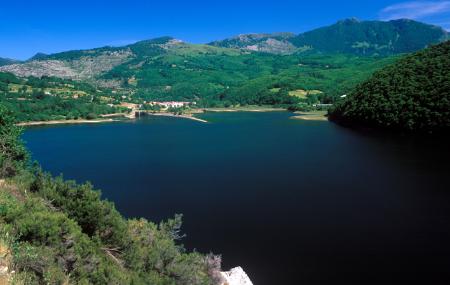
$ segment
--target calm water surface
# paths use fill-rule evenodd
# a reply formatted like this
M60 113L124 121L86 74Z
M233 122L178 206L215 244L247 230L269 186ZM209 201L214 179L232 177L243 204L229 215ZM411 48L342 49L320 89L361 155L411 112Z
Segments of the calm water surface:
M422 140L360 134L327 122L308 122L289 119L290 113L220 113L202 115L212 123L207 124L181 119L151 117L132 122L95 125L40 127L27 130L24 137L33 155L45 169L55 174L64 173L66 178L93 182L96 188L102 189L104 197L115 202L118 209L128 217L145 217L153 221L169 218L176 213L184 213L185 244L187 248L222 254L225 269L239 265L243 267L256 285L306 284L450 284L450 154L448 141L433 139Z

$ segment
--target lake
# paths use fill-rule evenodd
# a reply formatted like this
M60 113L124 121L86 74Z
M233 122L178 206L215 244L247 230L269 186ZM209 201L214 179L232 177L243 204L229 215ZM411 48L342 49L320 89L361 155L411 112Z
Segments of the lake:
M256 285L307 284L450 284L450 160L449 141L432 137L423 139L359 133L328 122L292 120L289 112L257 113L210 113L201 115L208 123L174 118L148 117L135 121L106 124L34 127L25 131L24 138L35 159L48 171L56 175L63 173L66 178L92 182L126 217L145 217L154 222L169 218L178 213L184 213L184 244L189 249L222 254L224 270L241 265Z

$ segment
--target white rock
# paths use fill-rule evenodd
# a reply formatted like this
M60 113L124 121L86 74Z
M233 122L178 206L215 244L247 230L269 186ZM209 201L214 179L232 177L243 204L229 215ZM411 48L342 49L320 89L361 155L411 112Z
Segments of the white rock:
M225 285L254 285L251 281L248 276L241 267L236 267L227 272L221 272L222 276L225 280L226 281L222 284Z

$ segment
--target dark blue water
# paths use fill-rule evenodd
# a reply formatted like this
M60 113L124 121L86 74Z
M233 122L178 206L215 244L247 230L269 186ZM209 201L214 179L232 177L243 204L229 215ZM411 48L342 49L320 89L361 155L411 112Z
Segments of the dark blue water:
M239 265L246 270L256 285L303 284L450 284L450 175L448 141L432 138L420 139L359 134L327 122L308 122L289 119L290 113L220 113L202 115L212 123L207 124L181 119L151 117L134 122L97 125L79 125L31 128L23 136L33 154L46 170L80 181L88 180L103 191L104 197L115 202L118 209L128 217L144 217L156 221L171 217L176 213L184 213L185 244L187 248L223 254L224 269Z

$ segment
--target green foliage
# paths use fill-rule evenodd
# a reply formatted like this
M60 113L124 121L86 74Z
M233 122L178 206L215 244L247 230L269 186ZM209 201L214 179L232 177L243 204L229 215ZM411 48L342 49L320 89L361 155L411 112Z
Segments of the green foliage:
M215 277L220 267L208 260L212 259L198 253L188 253L177 243L182 237L180 230L182 222L181 215L157 225L142 219L129 221L123 218L112 203L101 199L101 193L94 190L90 184L78 184L73 181L65 181L62 177L54 178L37 167L31 169L25 164L27 155L20 139L20 129L15 126L12 115L0 104L0 121L1 177L9 179L0 183L0 242L5 243L12 251L11 269L15 270L14 279L16 283L31 284L136 284L173 285L216 285Z
M12 113L16 120L21 122L30 121L42 121L66 119L76 119L80 118L91 119L96 119L98 115L116 112L116 108L109 106L100 100L100 96L109 96L86 83L51 77L45 77L39 78L31 77L24 79L18 78L11 73L0 73L0 103L8 108Z
M211 256L207 257L198 253L188 253L177 242L180 238L181 216L177 215L174 219L162 222L158 225L143 219L126 221L116 210L113 204L101 199L99 192L93 190L90 184L79 185L72 181L66 181L61 177L55 179L37 168L32 172L26 171L12 180L11 186L1 186L0 197L0 239L7 233L10 246L13 250L13 267L17 274L17 278L28 284L61 284L65 282L80 284L101 284L210 285L215 285L214 276L220 268L210 263Z
M344 100L338 103L330 113L330 118L339 122L350 124L389 129L397 129L411 131L439 131L448 130L450 126L450 41L448 41L408 56L374 74L369 80L361 84Z
M392 61L390 58L370 57L361 58L356 56L346 55L323 55L315 53L303 53L285 56L262 53L252 53L201 45L192 45L179 43L172 46L156 56L142 56L124 64L118 66L103 76L104 79L114 79L126 82L131 78L136 79L136 87L128 84L122 86L136 93L134 97L146 101L176 100L181 101L196 101L200 107L209 107L231 105L272 105L295 104L298 100L287 95L285 91L301 89L310 90L319 90L324 93L317 99L326 103L331 102L337 97L347 92L358 83L365 79L374 71ZM270 91L274 88L283 89L281 93Z
M20 138L21 134L21 129L15 126L15 120L12 114L2 105L0 105L0 177L9 177L15 175L20 168L24 165L28 157L27 152L24 147Z
M106 46L108 47L103 47L90 50L76 50L64 52L48 55L43 54L39 54L33 59L42 60L77 60L85 56L95 56L100 55L104 52L106 51L111 52L121 50L121 48L115 47L110 47Z

